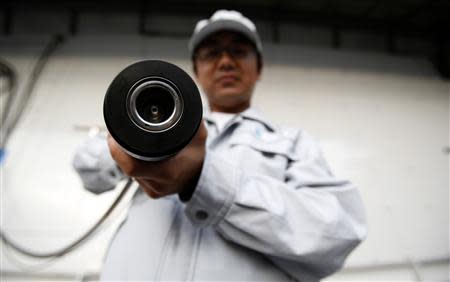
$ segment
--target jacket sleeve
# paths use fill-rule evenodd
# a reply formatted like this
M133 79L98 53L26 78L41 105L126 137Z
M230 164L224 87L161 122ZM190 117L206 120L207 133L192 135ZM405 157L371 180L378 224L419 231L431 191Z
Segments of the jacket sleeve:
M251 175L240 169L239 165L231 163L213 152L207 151L202 173L193 196L186 206L186 214L194 224L200 226L213 225L220 234L226 239L266 255L276 265L297 279L304 281L314 281L331 274L341 268L346 257L366 237L366 224L364 208L358 191L350 182L335 178L329 170L317 143L307 133L300 133L297 138L295 152L298 160L290 162L285 173L285 182L265 175Z
M81 144L76 150L72 163L73 167L79 175L85 189L93 193L98 194L114 189L119 181L124 178L124 175L111 157L105 136L98 134L96 136L90 137Z

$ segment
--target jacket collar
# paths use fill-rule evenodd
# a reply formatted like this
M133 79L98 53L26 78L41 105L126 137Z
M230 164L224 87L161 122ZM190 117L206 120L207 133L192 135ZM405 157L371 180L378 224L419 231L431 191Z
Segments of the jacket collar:
M240 120L243 119L247 119L254 120L261 123L262 124L269 130L273 132L274 131L276 131L276 127L268 120L264 117L263 117L259 111L252 107L251 107L238 114L235 120L235 122ZM204 119L210 122L214 123L214 121L211 117L211 113L209 109L205 109L204 115Z

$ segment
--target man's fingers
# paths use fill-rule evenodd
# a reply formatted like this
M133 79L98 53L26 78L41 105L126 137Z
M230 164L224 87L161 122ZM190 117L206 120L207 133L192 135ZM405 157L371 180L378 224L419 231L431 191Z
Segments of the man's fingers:
M107 140L107 141L110 152L112 157L116 162L122 169L126 174L131 176L133 176L128 173L127 164L132 161L131 160L131 156L124 152L116 142L109 134Z
M137 177L148 176L149 171L155 171L155 176L158 172L159 168L156 163L148 162L134 158L125 152L109 134L108 137L108 144L112 158L113 158L124 173L129 176L133 177Z
M135 179L139 184L142 190L143 189L151 198L156 199L165 196L164 194L157 190L157 185L153 182L151 180L140 178L135 178Z
M113 158L124 173L129 176L134 177L147 194L152 198L158 198L179 192L185 185L191 185L193 179L197 179L202 167L205 150L205 141L207 134L204 124L202 123L196 135L191 142L177 154L167 159L156 162L143 161L135 158L126 153L112 137L108 135L108 145Z
M206 127L202 119L202 122L201 122L198 130L195 136L191 142L197 145L201 145L204 146L204 144L207 138L207 132Z

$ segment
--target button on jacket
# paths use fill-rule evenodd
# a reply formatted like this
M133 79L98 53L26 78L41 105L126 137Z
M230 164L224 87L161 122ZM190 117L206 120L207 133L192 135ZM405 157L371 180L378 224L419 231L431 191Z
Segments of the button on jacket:
M145 280L210 281L214 280L243 281L316 281L340 269L346 257L366 236L365 213L359 193L350 182L335 177L328 167L317 144L311 136L303 131L275 127L252 108L219 122L220 116L204 115L208 130L207 149L202 171L195 191L191 199L184 203L175 195L156 200L150 199L143 191L136 194L126 219L116 233L107 252L101 276L102 280ZM94 145L86 143L84 147L80 147L74 159L74 165L80 174L86 187L94 192L103 191L113 183L117 182L117 178L109 179L110 175L117 175L116 167L108 154L86 157L87 148ZM98 169L98 177L92 177L95 165L102 165ZM95 141L106 146L104 139ZM103 173L113 169L115 173ZM90 165L90 171L83 168Z

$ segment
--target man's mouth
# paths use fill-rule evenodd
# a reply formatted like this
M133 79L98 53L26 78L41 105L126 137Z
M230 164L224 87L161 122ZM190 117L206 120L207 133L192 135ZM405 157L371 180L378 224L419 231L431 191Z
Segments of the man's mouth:
M233 83L239 80L238 76L234 75L221 75L223 76L219 76L216 81L222 83L228 84L229 83Z

